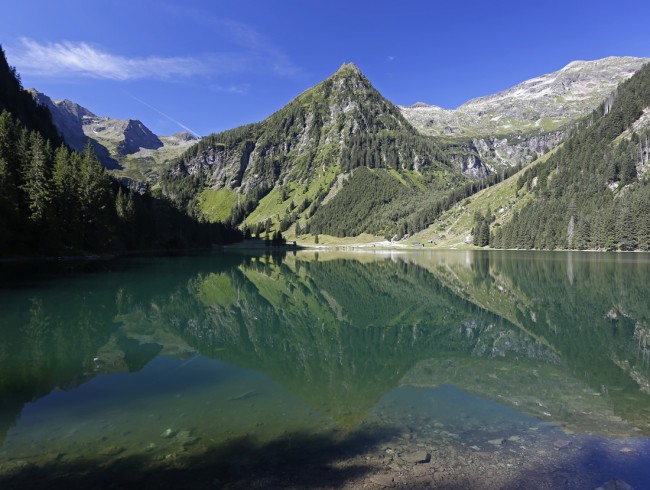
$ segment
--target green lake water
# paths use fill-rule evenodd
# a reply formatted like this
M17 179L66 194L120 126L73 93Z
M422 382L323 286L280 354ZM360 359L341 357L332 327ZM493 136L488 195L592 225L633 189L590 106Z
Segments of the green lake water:
M650 487L650 255L638 254L452 251L355 253L306 251L266 256L230 253L180 257L124 259L98 262L0 266L0 488L381 488L386 486L464 488L592 488L617 477L638 489Z

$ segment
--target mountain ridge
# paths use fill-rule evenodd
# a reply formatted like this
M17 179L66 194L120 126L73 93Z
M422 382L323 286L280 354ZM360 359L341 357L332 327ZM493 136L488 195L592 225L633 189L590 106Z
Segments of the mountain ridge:
M622 57L612 57L588 61L573 61L557 71L531 78L494 94L473 98L454 109L447 109L421 102L408 106L399 106L402 113L421 133L442 138L452 143L464 142L477 153L482 163L494 172L509 166L526 165L547 151L555 147L566 137L571 124L597 107L619 84L628 79L650 60L649 58Z
M238 202L232 213L221 209L218 217L229 216L237 222L246 219L246 225L255 226L270 220L282 230L294 223L303 225L322 209L343 198L352 188L344 185L337 191L336 182L342 183L340 176L351 176L355 169L364 167L379 175L379 179L353 179L348 182L374 188L381 183L393 189L384 198L391 201L399 194L424 188L442 190L452 183L466 181L453 157L462 157L462 149L444 150L435 141L419 134L403 116L397 107L379 93L356 65L345 62L334 74L299 95L263 121L209 136L190 149L163 175L161 186L164 193L182 206L188 206L198 212L206 211L201 202ZM376 232L389 233L378 224ZM201 194L203 201L196 202L196 194ZM329 196L327 204L322 203Z
M81 153L89 142L105 168L114 172L114 175L131 180L154 183L157 168L177 155L199 139L195 137L188 137L189 133L178 133L168 136L157 136L139 120L130 118L122 120L104 116L99 116L77 103L68 99L55 100L33 88L27 90L37 103L48 108L52 116L53 122L66 142L72 149ZM134 174L130 167L140 166L144 161L150 174L153 170L154 179L147 175Z

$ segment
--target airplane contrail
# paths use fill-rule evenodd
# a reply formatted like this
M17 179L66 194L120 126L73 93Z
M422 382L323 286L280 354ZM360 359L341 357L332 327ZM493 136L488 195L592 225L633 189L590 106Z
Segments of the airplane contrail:
M198 133L174 118L160 110L148 103L128 92L124 91L127 95L140 103L153 110L174 123L185 130L191 133L197 137L202 137Z

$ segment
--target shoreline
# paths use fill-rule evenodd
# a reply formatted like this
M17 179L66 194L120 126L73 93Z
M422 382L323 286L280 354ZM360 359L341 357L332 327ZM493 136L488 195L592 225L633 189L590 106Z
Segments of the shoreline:
M85 255L16 255L4 257L0 257L0 266L14 264L84 262L98 262L98 261L151 256L156 257L192 255L199 253L209 253L217 251L235 251L239 250L276 252L317 251L415 251L492 251L515 252L562 252L636 254L648 254L650 251L638 250L623 251L618 249L613 251L594 249L512 249L480 247L465 244L458 246L448 246L442 247L392 242L388 241L321 244L295 243L281 246L273 245L269 246L262 241L254 243L246 241L222 245L215 245L209 248L173 249L164 249L133 251L122 253L93 254Z

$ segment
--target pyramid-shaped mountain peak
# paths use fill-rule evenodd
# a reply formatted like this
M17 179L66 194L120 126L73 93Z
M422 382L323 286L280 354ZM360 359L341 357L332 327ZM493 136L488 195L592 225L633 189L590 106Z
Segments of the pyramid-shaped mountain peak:
M343 63L337 72L339 73L342 72L352 72L357 74L361 74L361 71L357 65L352 62L345 62L347 63Z

